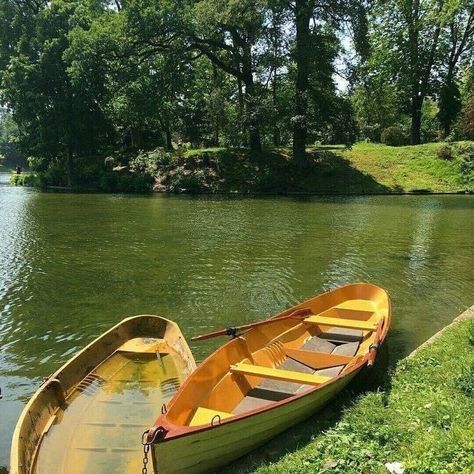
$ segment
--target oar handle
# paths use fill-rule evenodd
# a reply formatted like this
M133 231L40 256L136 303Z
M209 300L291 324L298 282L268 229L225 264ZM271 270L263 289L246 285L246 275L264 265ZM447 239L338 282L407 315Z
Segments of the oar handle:
M237 329L238 328L228 327L230 328L223 329L213 332L208 333L201 335L195 336L191 338L191 341L196 341L205 340L224 335L232 336L236 333Z
M223 329L202 335L192 337L190 341L197 341L204 340L220 336L225 335L236 337L239 332L245 330L251 329L260 326L279 321L295 317L301 317L306 316L312 312L309 308L300 308L286 315L275 318L271 318L261 321L240 326Z

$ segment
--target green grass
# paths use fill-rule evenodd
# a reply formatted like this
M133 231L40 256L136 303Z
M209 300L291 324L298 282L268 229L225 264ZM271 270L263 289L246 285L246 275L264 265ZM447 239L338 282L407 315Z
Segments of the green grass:
M281 435L263 448L230 467L231 472L276 473L386 473L385 463L401 462L406 473L474 473L474 320L467 320L449 329L432 344L424 347L412 358L400 362L386 387L378 391L365 393L352 402L349 392L336 402L336 407Z
M427 190L433 192L449 192L462 191L467 188L460 169L462 158L461 154L455 152L460 146L469 142L463 142L453 146L454 158L451 162L437 158L437 151L446 144L438 143L431 143L414 146L394 147L378 144L367 144L363 143L355 145L351 151L341 151L336 152L348 160L352 165L362 172L370 175L379 183L394 191L405 191Z
M449 160L440 159L437 154L438 150L447 144L433 143L415 146L391 147L385 145L360 143L349 150L337 145L308 148L308 166L303 170L296 169L291 158L291 150L285 147L267 150L258 155L250 155L249 150L218 148L194 149L174 153L172 160L157 169L158 188L163 191L225 193L233 192L252 193L276 193L353 194L393 193L408 192L461 192L473 190L474 142L461 142L451 145L453 158ZM471 161L465 165L469 156Z

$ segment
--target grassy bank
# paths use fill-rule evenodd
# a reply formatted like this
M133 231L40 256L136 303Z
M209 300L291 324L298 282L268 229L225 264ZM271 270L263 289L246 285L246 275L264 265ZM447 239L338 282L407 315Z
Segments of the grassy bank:
M298 192L322 194L360 194L414 192L461 192L474 190L474 142L460 142L452 145L433 143L415 146L391 147L379 144L356 144L351 151L339 145L308 148L308 166L303 170L296 169L292 162L289 149L283 148L267 151L258 156L249 156L248 151L217 148L190 150L179 153L168 159L155 159L153 173L157 179L156 190L167 192L255 192L284 193ZM440 150L445 152L440 156Z
M400 462L406 473L469 473L474 471L474 320L470 319L449 328L432 344L422 347L413 357L400 362L389 382L383 389L361 395L353 402L349 393L335 403L333 408L280 436L260 450L230 468L230 472L279 473L386 473L385 463Z
M274 148L253 156L247 149L208 148L204 149L188 149L180 148L171 153L161 149L140 153L132 158L119 157L103 159L99 157L82 158L75 166L73 184L73 190L93 190L105 192L139 192L154 191L180 193L269 193L276 194L297 193L320 194L361 194L419 192L472 192L474 188L474 142L460 142L453 144L432 143L415 146L393 147L379 144L359 143L349 150L340 145L309 147L307 167L299 169L294 165L290 148ZM12 177L12 185L38 186L42 188L66 186L67 180L64 169L59 165L42 172L25 173L19 178Z
M467 190L472 191L474 187L473 175L474 159L474 142L459 142L452 145L436 143L431 143L414 146L393 147L377 144L358 144L350 151L338 153L347 159L351 165L363 173L371 176L378 183L391 191L410 191L425 190L433 192L451 192ZM439 156L444 151L443 159Z

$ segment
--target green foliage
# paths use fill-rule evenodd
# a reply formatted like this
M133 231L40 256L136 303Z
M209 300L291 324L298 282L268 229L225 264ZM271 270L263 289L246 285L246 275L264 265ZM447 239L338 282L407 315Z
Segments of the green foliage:
M126 173L105 172L98 176L97 190L107 192L134 193L145 193L151 191L154 180L150 175L146 174L142 175L140 174L125 172Z
M452 124L454 123L462 108L461 95L458 85L455 82L451 81L442 85L440 92L438 119L445 133L449 134Z
M459 132L462 138L469 140L474 140L474 93L470 96L469 96L465 105L462 113L459 119L458 128L459 126Z
M453 40L468 31L470 4L465 0L441 3L436 0L421 1L419 12L411 1L375 1L370 10L364 1L297 2L216 0L180 1L130 0L126 2L63 0L28 2L21 8L16 0L0 0L0 102L8 106L8 113L0 113L0 150L10 167L20 161L23 154L31 157L32 168L49 185L94 187L103 173L105 157L120 157L115 164L130 166L130 172L153 174L163 167L154 150L174 151L180 144L189 143L192 148L215 147L252 148L246 159L257 160L262 146L295 146L304 163L304 142L343 143L349 146L361 137L378 143L384 130L398 126L407 139L414 115L422 114L420 132L423 142L438 140L440 119L444 128L458 116L449 140L472 136L471 98L474 75L468 59L473 43L469 35L461 42ZM271 175L263 167L254 179L265 189L273 187ZM348 54L344 33L351 30L356 54ZM342 75L350 81L345 92L338 90L335 78ZM192 184L208 182L208 178L200 178Z
M434 100L426 99L423 104L422 109L421 139L423 143L428 143L438 141L440 133L439 130L440 126L438 105Z
M140 173L144 173L152 175L156 174L157 172L169 169L172 163L172 153L162 148L157 148L149 152L140 151L136 157L130 160L130 169L135 172Z
M462 176L463 181L469 191L474 190L474 144L470 143L462 143L457 147L458 153L461 157L461 161L460 168Z
M15 173L12 173L9 181L10 185L15 186L20 186L39 187L41 186L41 182L37 175L33 173L23 173L19 174Z
M453 160L453 152L452 148L448 145L442 145L437 151L437 157L442 160L450 161Z
M406 143L406 139L402 129L397 126L392 126L383 130L381 136L381 142L387 145L392 146L401 146Z

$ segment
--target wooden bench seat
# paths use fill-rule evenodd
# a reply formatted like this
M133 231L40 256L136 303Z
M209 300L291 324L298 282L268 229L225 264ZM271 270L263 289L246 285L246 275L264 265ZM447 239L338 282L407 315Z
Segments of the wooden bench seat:
M310 385L319 385L324 383L331 379L332 377L301 373L287 370L283 370L243 363L239 363L231 366L229 370L233 373L248 375L296 383Z
M365 321L346 319L316 315L313 315L303 320L307 323L336 327L372 331L376 330L377 326L377 322L369 321Z
M190 427L203 425L211 423L216 415L222 420L233 416L233 414L203 407L198 407L195 412L189 424ZM218 421L217 417L214 421Z

